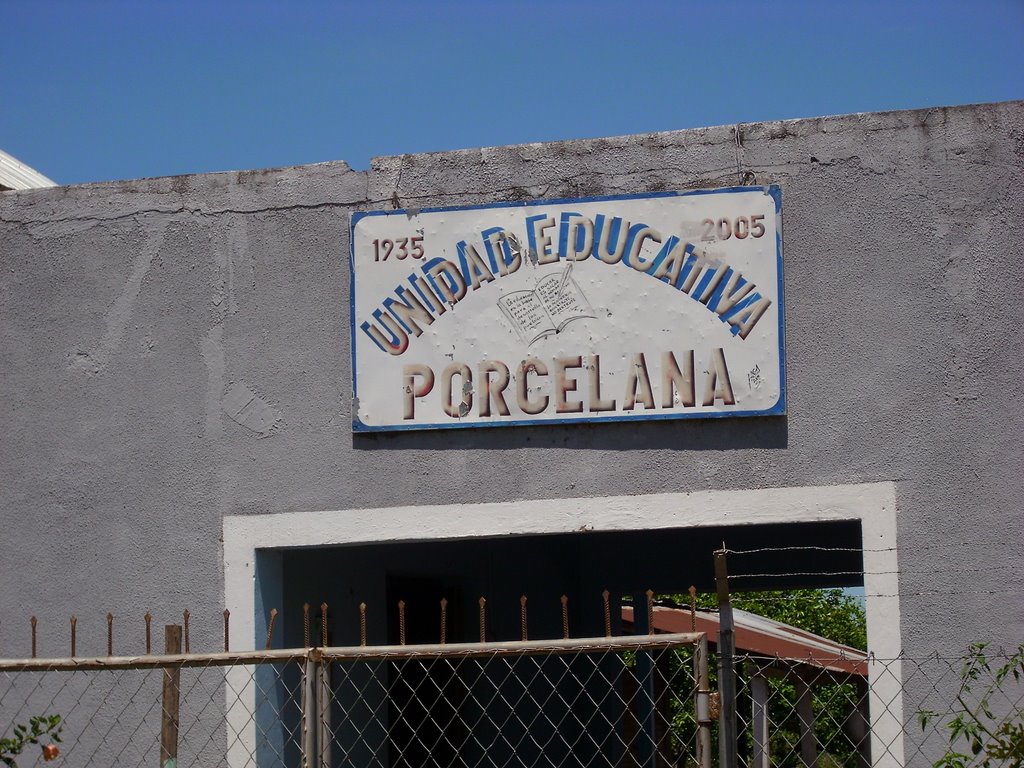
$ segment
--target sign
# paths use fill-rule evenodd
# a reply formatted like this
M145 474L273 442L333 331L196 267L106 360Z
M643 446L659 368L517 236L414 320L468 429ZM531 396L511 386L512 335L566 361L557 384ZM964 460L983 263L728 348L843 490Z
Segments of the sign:
M354 430L393 430L650 419L771 415L785 413L784 347L782 289L781 190L774 186L567 200L537 201L444 209L377 211L352 214L351 244Z

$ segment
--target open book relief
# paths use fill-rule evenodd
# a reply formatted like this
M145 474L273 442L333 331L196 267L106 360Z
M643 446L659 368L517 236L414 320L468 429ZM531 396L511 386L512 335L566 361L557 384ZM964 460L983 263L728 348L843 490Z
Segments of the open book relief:
M542 338L562 331L568 323L578 319L596 317L586 297L571 277L572 264L560 273L551 274L539 280L535 289L516 291L504 294L497 302L500 309L528 346Z

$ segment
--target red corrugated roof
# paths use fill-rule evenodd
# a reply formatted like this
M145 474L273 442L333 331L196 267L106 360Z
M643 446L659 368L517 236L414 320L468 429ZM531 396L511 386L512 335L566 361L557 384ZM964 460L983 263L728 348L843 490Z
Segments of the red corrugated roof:
M734 609L736 650L806 665L835 672L867 677L867 656L864 652L792 626L754 614ZM653 632L658 633L680 633L694 631L690 610L655 606L653 610ZM719 629L719 618L717 613L696 611L696 631L707 633L709 643L717 644ZM622 622L633 625L633 608L623 606L622 611Z

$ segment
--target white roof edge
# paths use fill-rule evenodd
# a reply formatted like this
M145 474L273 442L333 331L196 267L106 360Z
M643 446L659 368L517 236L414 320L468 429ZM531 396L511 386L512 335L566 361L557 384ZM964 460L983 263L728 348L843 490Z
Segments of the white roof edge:
M16 190L20 190L51 187L57 186L57 183L6 153L0 149L0 186Z

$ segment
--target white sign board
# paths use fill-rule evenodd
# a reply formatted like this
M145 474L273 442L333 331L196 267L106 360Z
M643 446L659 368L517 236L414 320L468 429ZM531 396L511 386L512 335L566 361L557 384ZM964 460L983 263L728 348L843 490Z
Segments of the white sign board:
M781 189L773 186L570 200L536 201L448 209L376 211L353 214L351 240L354 430L422 429L618 420L767 415L785 413L781 214Z

